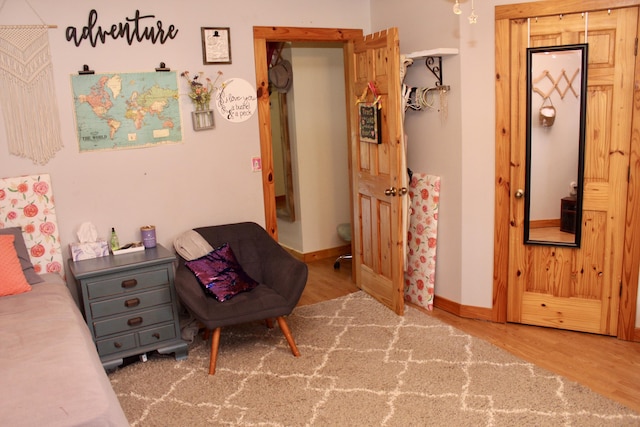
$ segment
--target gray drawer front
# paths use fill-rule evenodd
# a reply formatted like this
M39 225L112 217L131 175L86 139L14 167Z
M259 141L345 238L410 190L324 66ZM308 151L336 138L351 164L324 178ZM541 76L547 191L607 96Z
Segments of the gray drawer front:
M144 271L140 271L133 273L108 275L103 277L98 280L92 281L87 284L88 298L93 299L108 296L112 296L170 283L167 268L166 268Z
M147 308L171 302L171 294L168 286L161 289L144 292L94 303L90 304L92 314L94 319L106 316L119 314Z
M104 336L141 328L164 322L173 320L173 312L171 304L154 309L143 311L139 311L126 316L122 316L93 322L95 337L98 338Z
M136 346L136 342L134 334L129 334L110 339L100 340L96 342L97 349L100 356L103 356L135 348Z
M162 326L152 329L138 332L139 341L140 345L144 346L175 338L176 335L174 323Z

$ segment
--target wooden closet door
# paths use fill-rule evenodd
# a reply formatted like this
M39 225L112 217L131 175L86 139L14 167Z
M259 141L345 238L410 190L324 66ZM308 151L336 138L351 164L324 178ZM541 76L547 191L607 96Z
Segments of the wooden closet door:
M403 168L404 144L401 115L399 48L398 32L395 27L372 35L368 35L350 42L347 55L348 69L348 89L350 116L350 153L352 185L353 221L353 265L357 286L400 315L404 312L404 285L403 274L405 238L403 231L403 218L404 212L402 198L407 197L403 188L406 182L406 172ZM357 102L370 83L376 88L382 106L380 144L363 141L360 137Z
M511 157L511 196L512 226L509 231L509 256L507 321L611 335L617 335L618 317L623 267L625 221L631 140L636 42L638 10L633 7L580 14L560 15L512 21L511 90L515 100L512 109L517 112L512 120ZM523 241L524 200L515 198L516 188L524 188L526 158L524 145L526 140L526 47L565 45L588 42L588 62L586 136L583 191L582 240L579 248L555 246L525 245ZM588 31L584 30L588 17Z

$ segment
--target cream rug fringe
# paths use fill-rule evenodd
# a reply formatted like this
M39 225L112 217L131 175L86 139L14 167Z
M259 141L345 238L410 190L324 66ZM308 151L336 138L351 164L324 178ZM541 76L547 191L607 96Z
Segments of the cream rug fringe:
M36 164L45 165L63 146L60 131L59 115L55 90L48 37L48 27L44 25L32 26L0 26L0 85L2 92L0 99L0 107L2 108L10 154L31 159Z

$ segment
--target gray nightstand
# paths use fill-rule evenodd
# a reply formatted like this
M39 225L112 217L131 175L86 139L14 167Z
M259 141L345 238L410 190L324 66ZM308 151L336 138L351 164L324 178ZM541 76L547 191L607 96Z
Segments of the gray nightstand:
M123 364L123 358L156 350L160 353L175 353L176 360L186 359L188 350L186 342L181 339L176 296L174 285L174 274L173 263L176 258L170 251L159 245L144 251L79 261L68 260L71 273L80 287L85 317L105 369L111 369Z

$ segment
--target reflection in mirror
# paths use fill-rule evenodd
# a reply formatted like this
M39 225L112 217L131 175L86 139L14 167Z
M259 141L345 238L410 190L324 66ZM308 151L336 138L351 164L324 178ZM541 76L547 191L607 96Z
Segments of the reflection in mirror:
M273 159L274 177L276 201L276 214L278 218L295 223L295 206L291 158L291 152L288 114L287 103L287 94L273 90L270 95Z
M587 44L548 47L527 48L527 146L524 225L524 243L531 244L580 247L581 234L582 200L584 156L587 67Z

